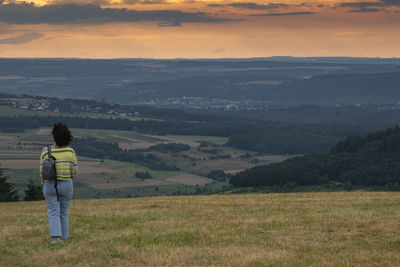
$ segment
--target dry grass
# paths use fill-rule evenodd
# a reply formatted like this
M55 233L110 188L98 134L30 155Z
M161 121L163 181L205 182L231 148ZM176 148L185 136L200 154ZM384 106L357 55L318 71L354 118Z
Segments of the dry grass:
M190 185L195 186L193 185L198 185L202 186L209 183L213 182L213 180L211 179L196 175L192 174L183 174L175 177L167 178L166 180L177 184Z
M0 264L6 266L52 266L56 265L75 266L272 266L398 266L400 262L400 237L399 233L400 205L398 193L341 192L333 193L260 194L234 195L220 195L189 197L163 197L132 199L100 200L73 200L71 208L71 238L62 245L52 246L48 243L47 217L44 202L18 203L0 203Z
M0 164L3 168L22 169L37 169L39 164L38 165L39 160L23 160L23 161L19 159L15 160L6 160L2 159L4 160L0 160Z
M91 188L99 190L118 189L120 189L132 187L136 187L153 186L166 185L177 184L163 179L146 179L142 180L137 178L131 178L131 181L129 182L106 183L93 183L89 185Z

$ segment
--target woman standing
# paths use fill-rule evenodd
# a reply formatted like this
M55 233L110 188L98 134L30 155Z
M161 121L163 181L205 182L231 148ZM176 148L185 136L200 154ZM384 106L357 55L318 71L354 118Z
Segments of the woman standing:
M68 228L69 220L69 207L73 192L73 186L72 179L77 173L77 159L74 150L69 146L73 139L73 137L67 126L62 123L56 123L53 128L52 134L54 142L52 146L44 148L40 158L40 173L44 184L43 189L43 193L47 203L48 218L50 234L52 239L51 244L61 243L70 236ZM49 157L49 147L51 150L50 155L55 158L55 167L57 175L56 180L57 181L43 180L42 171L43 162Z

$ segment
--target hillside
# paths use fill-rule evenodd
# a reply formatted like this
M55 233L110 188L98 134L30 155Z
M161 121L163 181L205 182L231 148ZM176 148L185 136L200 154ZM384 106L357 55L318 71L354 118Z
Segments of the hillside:
M348 73L308 76L306 70L301 77L289 77L285 75L284 69L276 73L271 70L255 75L244 73L237 76L229 76L223 75L215 76L193 77L170 81L162 81L128 84L112 90L108 89L96 95L94 99L106 99L107 101L126 104L153 104L171 106L175 105L171 99L183 105L188 106L183 97L189 99L199 105L201 102L210 103L215 99L221 100L228 100L230 104L243 105L246 101L251 102L255 105L261 103L265 105L270 104L296 105L307 104L329 105L344 104L351 104L388 103L400 100L398 85L400 81L399 67L393 69L391 73Z
M160 197L133 199L93 200L73 200L71 204L70 217L71 238L59 246L50 246L49 241L45 202L0 203L0 257L2 266L200 266L396 266L400 261L400 240L398 234L398 223L400 219L398 193L339 192L333 193L253 194L184 197Z
M280 163L256 167L237 174L230 179L231 184L238 187L243 186L272 186L276 185L280 186L287 185L295 186L300 185L318 185L331 183L338 184L344 184L362 186L372 186L385 187L388 189L400 190L400 128L396 126L385 131L380 131L369 133L363 137L358 135L352 136L343 141L337 143L332 149L330 153L317 154L313 154L292 158Z
M51 59L0 59L0 93L36 95L65 98L69 97L101 100L105 102L135 105L202 108L232 106L240 106L248 108L273 104L285 104L294 105L311 103L316 104L337 104L384 103L398 101L400 97L397 89L400 77L400 61L396 59L340 58L294 58L284 57L278 58L238 59L168 60L124 59L119 60Z

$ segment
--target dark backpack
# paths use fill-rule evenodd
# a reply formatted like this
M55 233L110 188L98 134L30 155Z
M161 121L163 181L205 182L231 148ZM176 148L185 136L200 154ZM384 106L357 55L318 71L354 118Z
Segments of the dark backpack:
M57 178L56 168L55 161L56 163L56 158L53 156L52 155L51 150L51 146L47 146L48 150L48 158L43 161L42 170L42 179L44 180L51 181L55 181Z
M48 181L55 181L55 186L57 197L57 201L59 201L59 195L57 185L57 181L56 162L56 158L52 155L51 150L52 147L48 145L47 147L48 149L48 158L43 161L42 170L42 179Z

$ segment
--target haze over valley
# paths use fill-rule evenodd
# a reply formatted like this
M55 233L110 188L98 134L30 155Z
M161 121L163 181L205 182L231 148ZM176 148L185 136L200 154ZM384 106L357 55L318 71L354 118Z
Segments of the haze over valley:
M50 141L49 129L55 121L63 121L72 127L76 137L74 147L83 158L83 177L77 180L76 197L136 197L150 195L162 195L199 194L230 190L230 178L247 169L278 162L298 155L329 152L334 145L352 135L362 135L392 127L400 122L400 59L359 58L309 58L271 57L273 58L174 60L129 59L101 60L77 59L0 59L0 121L2 132L0 145L2 166L21 191L26 185L28 176L36 179L35 155Z
M400 66L400 60L394 59L352 58L305 58L273 57L273 58L235 59L213 59L191 60L182 59L168 60L133 59L110 60L60 59L0 59L0 93L36 95L67 98L87 99L129 105L147 105L159 107L218 108L229 109L257 109L275 105L299 105L303 104L326 105L369 104L394 103L400 99L400 94L398 90Z

